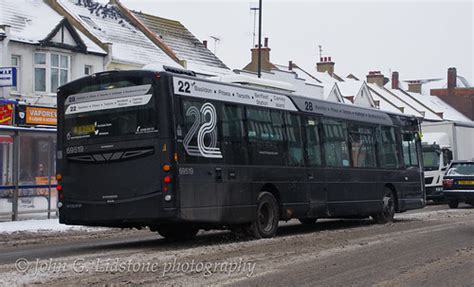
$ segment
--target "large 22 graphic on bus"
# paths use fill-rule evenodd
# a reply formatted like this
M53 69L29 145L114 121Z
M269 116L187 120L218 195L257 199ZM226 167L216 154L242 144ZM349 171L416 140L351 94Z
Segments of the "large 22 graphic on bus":
M222 158L222 154L220 150L217 146L217 131L216 129L217 115L215 107L211 103L206 103L199 109L195 106L189 107L186 111L186 117L193 117L194 122L183 140L183 145L187 153L192 156L197 156L209 158ZM192 140L197 133L197 145L191 145Z

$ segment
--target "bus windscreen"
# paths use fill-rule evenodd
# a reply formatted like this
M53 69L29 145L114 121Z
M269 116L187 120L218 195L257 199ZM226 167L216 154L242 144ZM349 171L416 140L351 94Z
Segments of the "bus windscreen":
M93 90L89 89L85 92L70 95L66 97L64 109L65 117L65 138L66 142L84 139L92 140L96 139L144 134L157 133L157 120L154 95L151 83L141 83L137 84L127 81L97 84Z

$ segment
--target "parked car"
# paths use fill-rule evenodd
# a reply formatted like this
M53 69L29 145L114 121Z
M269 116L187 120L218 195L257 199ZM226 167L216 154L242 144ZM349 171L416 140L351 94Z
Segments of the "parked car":
M445 176L443 180L443 193L448 202L449 208L457 208L460 202L465 202L471 205L474 205L474 161L453 161L449 166Z

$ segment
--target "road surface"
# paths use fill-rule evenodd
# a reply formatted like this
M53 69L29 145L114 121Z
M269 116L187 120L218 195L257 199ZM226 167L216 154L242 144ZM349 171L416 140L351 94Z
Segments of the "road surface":
M54 286L91 284L96 285L112 284L169 285L198 285L275 286L299 285L328 286L474 286L474 208L463 204L458 210L447 209L445 205L436 205L412 212L398 215L395 224L378 225L369 220L324 220L313 226L305 226L293 221L282 223L276 238L261 240L249 240L238 238L225 231L201 232L193 242L177 243L166 240L147 230L103 230L95 232L72 232L53 234L22 234L0 235L0 285L27 284L46 284Z

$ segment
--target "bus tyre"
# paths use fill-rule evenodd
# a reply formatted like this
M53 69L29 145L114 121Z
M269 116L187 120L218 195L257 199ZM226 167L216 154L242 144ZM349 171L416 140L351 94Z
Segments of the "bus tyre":
M305 218L300 218L298 219L302 224L307 225L314 225L316 223L317 219L317 218L312 217L309 217Z
M256 220L250 224L247 228L247 233L252 237L257 239L264 238L269 238L274 237L276 233L278 228L279 216L279 209L278 204L275 198L271 193L267 192L261 192L258 198Z
M379 224L383 224L394 221L395 209L395 197L393 191L387 188L386 188L382 201L383 206L382 207L382 211L376 214L372 215L373 218L375 222Z
M193 226L189 226L183 225L185 226L173 225L163 225L165 226L160 226L157 230L160 235L167 239L170 239L178 241L184 241L193 239L196 235L198 233L199 229Z
M459 201L454 199L450 199L448 202L448 204L449 208L454 209L458 208L459 204Z

